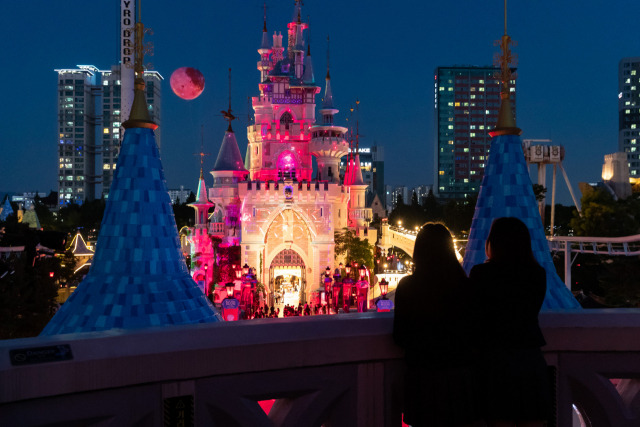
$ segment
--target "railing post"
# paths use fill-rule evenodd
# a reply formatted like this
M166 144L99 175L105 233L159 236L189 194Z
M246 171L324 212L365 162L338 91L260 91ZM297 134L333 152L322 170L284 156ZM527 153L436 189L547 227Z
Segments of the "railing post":
M565 257L564 273L565 279L565 284L570 291L572 287L571 270L572 259L571 258L571 243L565 240L564 244L565 248L564 247Z

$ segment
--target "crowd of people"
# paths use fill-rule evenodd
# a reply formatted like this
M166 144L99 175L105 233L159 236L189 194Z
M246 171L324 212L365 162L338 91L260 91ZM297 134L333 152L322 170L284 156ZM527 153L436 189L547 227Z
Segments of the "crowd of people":
M485 245L487 261L472 268L468 277L456 258L451 234L443 224L426 223L416 237L414 252L415 272L400 281L396 290L393 336L397 344L405 349L406 373L403 407L404 421L412 426L463 426L486 425L490 427L541 426L551 417L551 394L547 367L540 347L546 344L537 320L546 292L546 272L534 259L528 227L517 218L498 218L493 223Z
M260 306L251 313L244 311L241 316L242 320L268 318L288 317L317 315L326 314L330 314L327 310L327 306L312 306L307 303L303 305L301 303L297 306L285 304L282 311L282 316L280 316L280 308L275 306L265 307Z

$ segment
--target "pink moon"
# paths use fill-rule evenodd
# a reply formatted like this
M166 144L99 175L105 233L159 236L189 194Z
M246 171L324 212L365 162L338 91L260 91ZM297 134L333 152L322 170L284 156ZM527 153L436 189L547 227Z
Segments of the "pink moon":
M173 72L170 78L170 84L173 91L180 98L187 100L191 100L196 98L203 92L205 85L205 80L203 74L197 69L190 67L181 67Z

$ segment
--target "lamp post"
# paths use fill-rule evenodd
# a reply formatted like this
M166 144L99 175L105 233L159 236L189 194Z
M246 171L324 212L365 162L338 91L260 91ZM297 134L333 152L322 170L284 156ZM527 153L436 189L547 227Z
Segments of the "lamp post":
M349 312L351 304L351 292L353 283L353 279L351 277L351 270L352 268L350 263L347 263L345 267L345 277L343 280L343 285L342 289L343 297L343 308L346 314Z
M248 318L251 318L252 312L251 284L250 277L250 267L245 263L241 270L237 270L237 275L241 274L239 278L241 282L240 301L242 307L243 305Z
M360 280L356 283L358 293L357 297L358 301L358 312L366 312L367 310L369 284L367 279L366 281L367 269L365 265L361 265L359 269L359 274Z
M227 297L222 302L222 316L225 321L234 321L239 320L239 301L233 296L235 285L233 282L227 282L225 285L227 293Z
M388 283L384 278L379 282L381 296L376 303L377 312L389 312L393 306L393 302L386 297L388 290Z
M383 278L380 283L379 285L380 289L380 292L383 299L386 299L386 296L388 292L388 282Z
M205 261L204 268L204 291L205 295L208 295L209 293L210 287L208 281L208 262Z
M333 295L333 307L337 315L339 308L339 299L342 289L342 283L341 272L342 262L340 265L335 271L333 278L332 297Z
M327 309L328 314L330 314L330 308L332 300L332 286L331 269L328 265L325 270L324 277L324 286L325 298L323 304L326 304L328 306Z

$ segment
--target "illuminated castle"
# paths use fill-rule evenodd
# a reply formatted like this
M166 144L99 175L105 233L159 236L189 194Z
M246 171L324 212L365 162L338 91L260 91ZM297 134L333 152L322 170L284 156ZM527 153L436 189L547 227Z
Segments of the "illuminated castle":
M292 22L288 24L286 53L281 32L268 36L265 19L257 66L260 73L259 95L252 98L255 121L247 127L248 143L246 155L243 161L231 123L224 136L213 170L213 186L207 190L201 174L197 200L191 205L196 211L196 222L190 234L191 252L194 263L193 278L208 285L212 281L213 263L212 237L221 240L220 246L240 246L241 263L255 268L258 280L264 284L268 294L278 290L280 278L297 282L300 301L307 301L321 285L320 277L327 266L334 267L334 232L349 228L372 243L376 241L376 230L367 226L372 217L371 210L365 207L365 189L358 154L351 155L349 142L344 138L348 128L334 125L334 115L339 112L334 106L328 66L323 100L319 112L322 118L316 124L316 95L322 90L315 82L309 45L305 45L303 34L308 25L301 20L301 5L296 1ZM339 178L340 159L349 154L347 172L343 183ZM313 177L312 156L317 160L317 175Z

